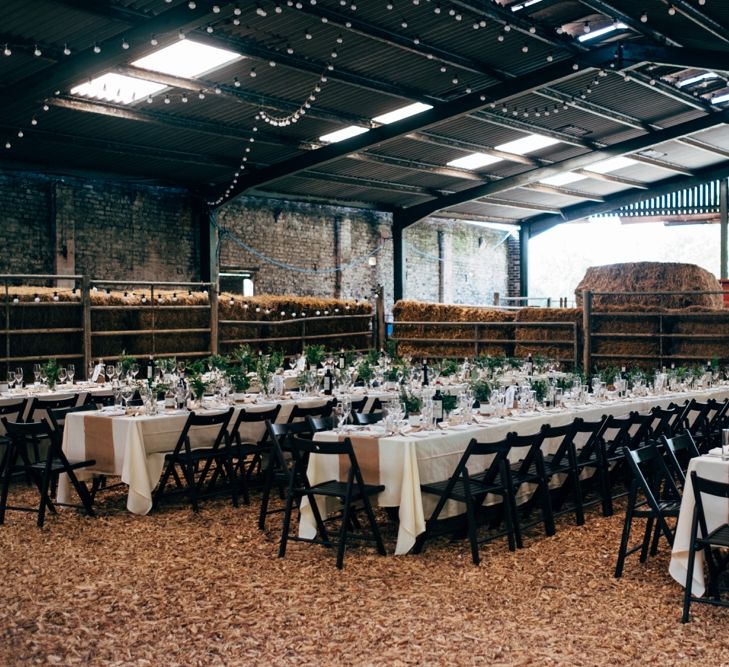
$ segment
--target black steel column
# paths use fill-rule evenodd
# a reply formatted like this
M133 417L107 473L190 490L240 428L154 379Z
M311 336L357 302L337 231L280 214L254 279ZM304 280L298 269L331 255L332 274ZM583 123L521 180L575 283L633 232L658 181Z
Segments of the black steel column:
M720 278L725 279L729 278L728 256L727 247L728 238L729 198L729 191L727 178L720 179Z
M405 260L403 238L403 232L405 227L401 211L395 211L393 215L392 230L393 250L393 299L396 301L403 299L405 283Z

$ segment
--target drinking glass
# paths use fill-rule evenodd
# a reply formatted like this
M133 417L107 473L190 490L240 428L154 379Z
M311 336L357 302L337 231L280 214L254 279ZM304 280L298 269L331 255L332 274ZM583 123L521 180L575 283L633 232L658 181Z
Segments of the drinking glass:
M15 378L16 384L18 388L22 388L23 384L23 377L24 373L22 367L17 367L16 370L15 374Z
M36 385L40 384L41 370L41 365L39 364L34 364L34 371L33 369L34 376L34 380Z
M130 368L131 374L134 379L136 379L140 369L138 363L133 363Z
M112 383L114 379L116 370L115 366L112 364L108 364L105 369L105 373L107 382Z
M128 409L128 404L129 400L133 397L135 391L135 387L130 384L123 384L120 390L121 396L124 402L125 409Z
M352 400L350 396L342 396L339 402L342 405L344 421L346 424L349 419L351 413L352 405Z
M15 380L16 375L15 371L8 371L7 376L8 386L9 390L12 390Z
M89 361L88 365L87 374L87 381L91 381L92 380L96 365L93 361Z
M289 366L291 370L295 370L297 366L298 362L296 356L292 356L289 360Z
M75 365L73 364L67 364L66 371L68 378L69 382L73 385L75 373Z
M185 361L178 361L177 363L177 367L178 373L180 377L184 377L185 373L185 369L186 365Z
M125 374L124 372L124 368L121 362L117 362L115 366L115 368L117 379L122 380Z
M344 407L340 401L334 408L334 413L336 418L337 424L337 433L342 433L344 429L344 425L346 424L347 418Z
M729 429L722 429L721 452L721 457L723 461L729 461Z
M61 367L58 371L58 379L59 383L63 384L66 382L67 376L67 372L65 368Z

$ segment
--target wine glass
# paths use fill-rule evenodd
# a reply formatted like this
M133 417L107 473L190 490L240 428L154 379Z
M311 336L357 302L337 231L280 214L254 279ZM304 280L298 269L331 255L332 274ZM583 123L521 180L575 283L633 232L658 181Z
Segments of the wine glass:
M345 413L344 408L340 401L334 408L334 413L336 418L337 424L337 433L342 433L346 422L347 421L347 417Z
M342 406L343 412L343 416L344 424L348 422L351 413L352 407L352 400L350 396L342 396L338 404Z
M41 365L39 364L34 364L34 371L33 369L35 385L36 384L37 386L40 382L41 372Z
M66 371L68 378L69 382L73 385L75 373L75 365L73 364L67 364Z
M15 371L8 371L7 375L8 387L11 391L15 382L15 378L16 374Z
M23 384L23 376L24 372L22 367L18 367L16 368L15 377L16 385L18 388L22 388Z
M289 358L289 366L291 370L295 370L297 366L298 363L296 355Z
M186 365L185 361L178 361L177 364L177 368L179 376L184 378Z
M64 385L67 379L67 372L65 368L64 367L60 367L58 371L58 382Z
M105 369L105 373L107 381L107 382L112 383L114 379L116 370L115 366L112 364L108 364Z
M138 363L133 363L130 368L130 371L133 378L136 379L140 369Z
M133 385L125 383L121 386L120 390L122 399L124 401L124 405L125 409L128 409L128 403L134 395L135 388Z

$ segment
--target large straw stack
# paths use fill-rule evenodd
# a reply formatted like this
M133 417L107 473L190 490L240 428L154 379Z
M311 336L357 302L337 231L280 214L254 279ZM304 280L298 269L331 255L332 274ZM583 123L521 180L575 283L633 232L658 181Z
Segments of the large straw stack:
M494 356L512 356L514 330L513 326L503 326L503 323L511 323L514 319L514 311L477 307L410 301L398 301L393 308L395 323L393 337L398 340L412 338L429 339L428 342L410 342L406 340L398 343L398 354L419 357L472 357L475 353L476 328L470 323L479 323L477 340L496 340L496 343L483 343L478 346L479 354L488 354ZM432 327L427 324L408 324L408 322L464 322L463 327L459 325ZM438 343L442 339L464 339L463 343L449 341Z
M516 343L514 356L523 358L529 355L546 357L571 362L574 358L575 335L580 341L580 329L582 321L582 310L578 308L567 308L563 309L549 308L524 308L516 312ZM557 322L574 323L578 328L564 326L556 327L546 326L546 323L555 323ZM522 324L543 322L545 326L524 326ZM529 341L540 341L535 343Z
M706 291L721 292L721 287L714 275L701 267L691 264L654 262L638 262L589 267L575 291L577 305L581 307L583 290L594 292L615 292L619 294L609 296L599 295L593 297L593 309L598 310L611 306L642 308L671 308L678 309L693 306L701 306L708 309L719 309L723 307L723 298L721 294L686 294L663 296L650 294L639 296L624 294L629 292Z
M324 344L327 348L363 349L370 346L369 322L363 317L350 317L354 315L372 315L372 307L368 301L343 300L320 297L300 297L291 295L243 297L223 292L219 297L220 340L283 338L291 339L263 343L259 346L267 350L281 350L288 354L301 352L303 333L307 344ZM226 352L235 347L237 343L221 344L221 351ZM362 332L354 336L344 334Z

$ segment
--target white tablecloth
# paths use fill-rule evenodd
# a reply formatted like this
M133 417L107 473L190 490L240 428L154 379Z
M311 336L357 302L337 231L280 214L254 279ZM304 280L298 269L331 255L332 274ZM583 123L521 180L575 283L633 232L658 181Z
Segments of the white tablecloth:
M566 409L553 409L530 415L488 419L470 427L462 426L415 435L398 435L378 438L380 481L386 488L375 500L379 506L399 507L399 525L395 554L407 554L414 545L417 536L425 530L425 519L433 512L437 499L431 494L421 494L419 485L448 479L452 473L471 439L476 438L482 442L495 442L504 438L512 431L522 435L537 433L543 424L558 426L570 423L578 416L587 421L599 420L602 415L625 416L633 411L646 412L656 405L667 407L671 402L682 403L691 397L702 401L712 397L722 399L729 395L729 387L721 387L710 390L611 401ZM310 458L308 473L311 484L315 484L339 477L338 465L334 457L314 456ZM315 519L305 498L302 504L299 536L311 539L316 535ZM448 502L440 518L445 518L464 512L463 504ZM316 434L317 439L336 440L339 436L332 432ZM366 435L368 431L353 432L354 437ZM545 453L550 453L549 448L545 443Z
M729 482L729 462L721 460L720 456L710 454L692 459L689 464L687 475L687 483L684 489L669 567L669 574L684 587L687 574L692 519L695 505L695 498L689 475L693 470L700 477L725 483ZM708 529L710 531L729 521L729 501L702 494L703 505ZM705 591L704 568L704 556L702 550L695 557L693 573L692 594L701 597Z

